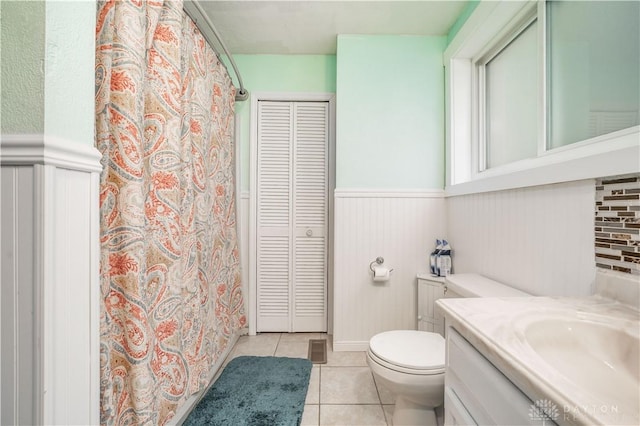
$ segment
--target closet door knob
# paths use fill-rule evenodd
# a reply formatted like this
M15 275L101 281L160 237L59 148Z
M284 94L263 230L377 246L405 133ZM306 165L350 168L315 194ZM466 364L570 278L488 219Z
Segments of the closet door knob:
M309 228L306 232L306 234L309 238L310 237L313 235L313 231L310 229Z

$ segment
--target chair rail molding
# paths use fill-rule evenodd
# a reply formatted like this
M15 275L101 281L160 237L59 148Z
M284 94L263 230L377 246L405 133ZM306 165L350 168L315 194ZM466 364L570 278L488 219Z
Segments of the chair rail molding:
M36 164L49 165L72 170L90 172L99 172L103 169L100 163L101 155L93 145L84 144L56 137L39 134L10 134L0 136L0 161L3 166L32 165Z
M101 169L100 154L92 145L41 134L2 134L0 139L0 273L2 284L0 299L1 333L0 372L2 387L0 395L2 424L99 424L99 260L99 178Z

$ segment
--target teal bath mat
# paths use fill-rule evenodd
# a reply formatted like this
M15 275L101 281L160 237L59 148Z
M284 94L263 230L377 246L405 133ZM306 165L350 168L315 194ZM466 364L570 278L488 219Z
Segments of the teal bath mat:
M242 356L232 360L225 368L218 379L208 391L184 422L184 426L216 425L245 426L299 425L302 418L312 364L309 360L299 358Z

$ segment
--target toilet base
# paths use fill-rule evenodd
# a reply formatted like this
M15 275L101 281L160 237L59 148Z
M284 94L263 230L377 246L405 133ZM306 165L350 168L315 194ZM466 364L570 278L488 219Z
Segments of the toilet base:
M392 421L394 426L422 425L429 426L437 426L437 421L434 409L425 407L425 406L414 403L400 396L397 396Z

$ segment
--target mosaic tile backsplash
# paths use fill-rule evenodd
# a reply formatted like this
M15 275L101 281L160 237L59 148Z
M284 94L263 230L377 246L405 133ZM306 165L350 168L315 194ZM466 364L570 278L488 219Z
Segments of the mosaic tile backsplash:
M595 228L595 254L597 267L619 271L640 276L640 174L620 176L596 179Z

